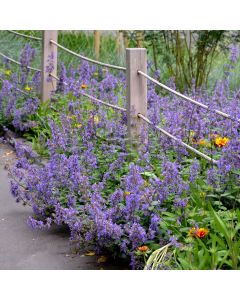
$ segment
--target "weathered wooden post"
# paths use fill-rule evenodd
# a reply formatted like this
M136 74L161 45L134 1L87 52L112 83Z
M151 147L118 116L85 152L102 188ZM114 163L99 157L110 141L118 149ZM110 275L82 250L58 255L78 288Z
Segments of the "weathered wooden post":
M125 51L124 42L123 32L124 31L120 30L118 32L117 30L116 45L117 53L121 63L123 62L124 52Z
M138 73L139 70L147 74L147 53L145 48L127 48L126 51L127 83L127 116L128 136L130 144L137 146L140 144L140 138L142 125L147 127L147 124L141 119L138 116L139 113L147 117L147 79Z
M100 45L101 35L99 30L95 30L94 33L94 39L95 55L95 56L98 61L100 54Z
M53 77L49 78L49 71L48 73L47 68L49 65L50 61L54 68L51 73L55 76L57 76L57 46L53 45L49 40L53 40L57 42L57 38L58 34L57 30L44 30L42 36L42 58L41 91L41 99L42 101L46 101L50 99L51 97L51 92L55 90L56 90L56 81Z

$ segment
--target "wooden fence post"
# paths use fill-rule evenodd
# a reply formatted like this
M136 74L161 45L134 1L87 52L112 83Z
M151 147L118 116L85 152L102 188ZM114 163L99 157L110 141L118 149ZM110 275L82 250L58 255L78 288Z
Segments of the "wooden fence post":
M123 63L124 54L125 50L124 43L123 31L122 30L118 30L120 31L117 31L116 44L117 53L120 60L121 64Z
M94 30L94 39L95 55L95 56L98 61L100 54L100 45L101 35L99 30Z
M147 79L144 77L138 74L138 70L147 73L147 53L145 48L127 48L126 51L127 83L127 116L128 136L130 144L136 146L140 144L140 138L142 125L147 126L142 119L138 118L138 113L147 116Z
M51 56L51 63L53 63L54 68L52 72L52 74L56 76L57 74L57 47L49 42L51 41L49 40L53 40L57 42L57 38L58 34L57 30L45 30L43 31L42 40L42 67L41 88L41 99L42 101L46 101L50 99L51 97L51 92L55 90L56 90L56 81L57 80L52 77L50 79L52 80L49 80L49 74L46 69L49 64L49 59Z

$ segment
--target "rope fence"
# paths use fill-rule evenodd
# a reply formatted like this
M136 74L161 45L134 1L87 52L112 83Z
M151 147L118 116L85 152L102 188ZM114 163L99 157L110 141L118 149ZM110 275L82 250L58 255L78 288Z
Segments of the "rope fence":
M0 56L1 56L11 62L16 64L20 66L23 66L19 61L17 61L11 58L0 52ZM28 66L24 66L25 67L30 70L38 72L41 72L42 70Z
M143 72L139 70L138 73L139 74L143 76L159 86L173 94L174 94L179 97L196 105L209 111L212 111L219 115L232 120L233 121L235 121L240 122L240 119L235 119L228 114L215 109L210 109L209 106L206 105L195 100L180 93L172 89L156 80Z
M16 87L14 88L20 93L24 95L30 97L28 96L34 97L28 93L30 92L26 92L21 89L20 89ZM4 82L5 78L4 80L1 76L0 78L0 81Z
M51 43L56 46L69 53L77 57L82 59L83 60L99 65L109 68L120 70L124 70L125 72L126 68L124 67L118 66L105 63L95 60L89 58L82 55L78 54L75 52L67 48L56 42L52 40L50 40L50 44Z
M140 114L138 114L138 117L145 121L147 123L153 126L159 131L173 140L174 140L179 144L184 147L190 150L201 157L206 159L206 160L215 164L219 163L218 162L205 154L192 147L184 142L180 139L174 136L165 130L158 126L155 126L149 119L144 116Z
M147 123L153 126L159 131L170 138L171 139L175 141L182 146L193 152L199 156L214 164L217 164L218 162L212 158L205 154L201 152L189 145L184 142L180 139L174 136L165 130L158 126L155 126L149 119L142 115L143 114L138 113L138 118L140 118L146 122ZM127 109L114 105L111 104L98 99L88 94L82 92L81 94L86 97L93 101L97 102L104 105L112 108L118 110L125 112L127 111ZM52 77L59 81L59 79L58 77L51 74L48 74ZM68 85L66 82L63 82L63 84Z
M127 110L127 109L111 104L98 99L90 95L83 92L81 92L82 95L88 98L93 101L100 103L104 105L112 108L116 110L123 111L121 112L126 112Z
M127 109L114 105L98 99L90 95L83 92L81 92L82 95L88 98L93 101L104 105L120 111L125 112L127 111ZM56 76L50 73L49 76L50 76L57 80L58 82L59 80L60 79ZM65 82L63 82L64 85L69 85Z
M42 38L32 36L21 33L11 30L6 30L9 32L18 36L34 40L41 41L42 41Z
M146 49L142 48L130 48L126 49L126 68L101 62L84 56L73 51L57 43L57 31L43 31L43 39L30 36L13 31L8 31L14 34L23 37L42 41L43 54L42 59L42 66L41 70L30 66L26 66L28 69L42 73L42 85L41 89L42 101L45 101L51 98L51 94L53 90L56 90L56 82L51 82L48 80L49 76L58 81L60 80L57 74L57 47L83 60L108 68L126 71L126 82L127 108L120 107L96 98L93 96L83 92L80 92L82 96L86 97L92 101L106 106L122 112L127 112L128 141L138 140L140 146L141 126L144 122L152 126L157 130L171 139L175 141L180 145L193 152L199 156L214 164L219 163L216 160L187 144L180 139L160 127L155 125L146 117L147 113L147 79L173 94L189 102L202 108L234 121L240 122L240 120L236 120L228 114L216 109L212 110L208 106L182 94L174 90L163 84L146 74L147 70L147 58ZM52 73L47 72L49 57L53 58L55 67ZM22 66L20 62L13 59L0 52L0 55L9 61L21 66ZM23 91L18 89L18 91L27 94ZM63 85L68 85L65 81Z

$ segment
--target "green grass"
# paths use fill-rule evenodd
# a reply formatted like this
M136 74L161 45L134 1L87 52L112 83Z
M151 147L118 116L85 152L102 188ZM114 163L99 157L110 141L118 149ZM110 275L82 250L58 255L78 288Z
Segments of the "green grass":
M6 55L14 59L19 60L20 54L22 49L27 42L36 49L36 59L31 65L35 67L40 68L41 62L41 42L32 40L17 36L12 33L5 31L0 31L0 51ZM73 51L93 59L95 59L94 40L93 34L83 32L71 31L59 31L58 38L58 42L67 48L71 49ZM99 59L100 61L112 64L123 65L125 60L124 58L120 57L117 52L116 45L116 41L114 36L108 35L102 35L101 40L101 44L100 55ZM75 66L79 65L80 59L72 55L67 53L64 50L60 49L58 51L58 61L64 62L67 65L71 64ZM41 31L19 31L19 32L34 36L41 37Z

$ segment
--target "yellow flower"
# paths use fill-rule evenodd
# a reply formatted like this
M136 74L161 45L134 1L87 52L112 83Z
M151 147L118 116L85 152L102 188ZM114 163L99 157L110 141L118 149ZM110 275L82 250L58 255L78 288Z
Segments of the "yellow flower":
M196 139L194 136L192 139L192 143L198 145L203 146L207 146L211 145L207 140L203 139Z
M199 145L204 146L206 145L206 141L204 139L200 139L198 142Z
M195 131L190 130L190 137L194 137L195 135Z
M99 117L98 116L94 116L94 121L97 125L99 122Z
M124 194L126 196L132 194L128 191L125 191Z
M86 89L87 87L87 85L86 84L82 84L81 87L82 89Z
M70 115L66 117L69 119L75 120L76 119L76 115Z
M144 185L146 188L149 184L148 181L144 180Z
M194 227L190 229L188 233L189 236L194 237L196 233L196 228Z
M30 91L31 89L32 88L28 86L30 85L26 85L25 88L26 91Z
M226 137L218 137L214 140L216 141L214 142L216 146L220 148L227 145L229 141L230 140Z
M11 70L5 70L5 75L10 76L11 74Z

